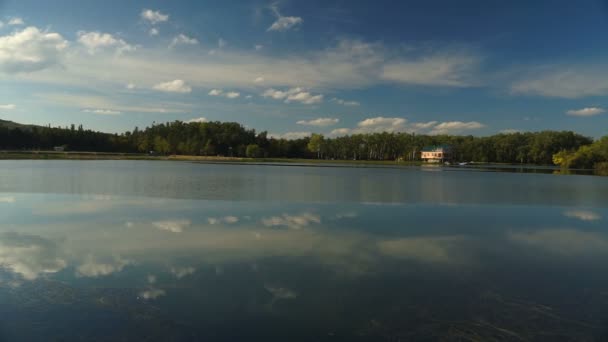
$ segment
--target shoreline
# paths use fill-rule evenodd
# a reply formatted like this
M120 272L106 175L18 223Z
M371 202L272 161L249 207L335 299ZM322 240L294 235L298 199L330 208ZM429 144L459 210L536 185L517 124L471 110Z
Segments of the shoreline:
M462 170L494 172L498 171L509 172L535 172L559 174L596 175L604 176L593 171L595 170L577 169L563 170L557 166L551 165L519 164L508 164L473 162L463 166L456 165L431 164L418 161L338 160L287 158L252 158L209 156L179 155L155 155L128 153L102 152L68 152L46 151L0 151L0 160L124 160L176 161L200 163L227 164L254 165L269 165L335 167L412 167L445 168L449 170Z

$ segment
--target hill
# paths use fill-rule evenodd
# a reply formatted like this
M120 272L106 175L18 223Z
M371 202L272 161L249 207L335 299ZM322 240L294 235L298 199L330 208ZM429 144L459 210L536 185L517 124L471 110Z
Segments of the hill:
M4 120L0 119L0 128L6 128L4 127L11 129L19 128L23 130L31 130L31 128L36 127L38 126L34 125L30 125L17 123L12 121Z

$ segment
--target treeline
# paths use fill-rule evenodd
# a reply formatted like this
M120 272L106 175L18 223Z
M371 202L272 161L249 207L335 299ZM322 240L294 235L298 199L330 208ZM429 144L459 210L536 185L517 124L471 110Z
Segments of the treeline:
M594 168L604 173L608 173L608 135L602 138L589 145L584 145L575 150L564 150L557 153L553 156L553 162L557 165L559 165L565 168Z
M360 134L331 138L316 134L302 139L288 140L269 137L267 132L257 132L234 122L215 122L189 123L177 121L169 123L156 124L141 130L136 128L131 132L120 134L111 134L96 132L78 127L57 128L36 126L24 128L0 128L0 149L10 149L47 150L57 146L66 146L68 150L79 151L122 152L218 156L285 158L312 158L354 160L419 160L422 148L426 146L448 144L454 147L456 160L481 162L551 164L555 154L577 151L587 146L593 146L593 139L568 131L548 131L529 133L500 134L486 137L439 135L433 136L404 133L384 133ZM602 144L599 149L606 148Z

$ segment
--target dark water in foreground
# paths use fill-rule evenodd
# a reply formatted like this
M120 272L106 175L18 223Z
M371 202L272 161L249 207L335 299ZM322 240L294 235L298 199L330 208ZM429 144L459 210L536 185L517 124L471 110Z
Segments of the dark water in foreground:
M0 161L0 341L98 341L115 340L188 341L192 340L229 341L604 341L608 336L608 178L446 170L439 168L377 169L295 167L243 165L210 165L172 162L90 161Z

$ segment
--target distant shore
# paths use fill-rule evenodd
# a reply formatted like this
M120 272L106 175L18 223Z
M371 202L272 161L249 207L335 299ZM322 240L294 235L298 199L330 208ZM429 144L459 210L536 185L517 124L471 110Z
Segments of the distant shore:
M157 155L130 153L98 152L64 151L0 151L0 160L141 160L174 161L209 163L250 164L282 164L295 165L302 164L306 165L345 166L355 167L360 166L366 166L371 167L375 166L396 167L417 166L440 167L444 164L431 164L420 161L364 160L341 160L319 159L285 158L251 158L216 156L176 155ZM519 164L508 164L473 162L463 166L453 164L449 166L466 169L481 170L487 169L497 171L517 171L565 174L593 174L607 176L608 174L585 169L578 169L564 170L557 166L549 165Z
M358 164L381 165L422 165L424 162L416 161L388 161L366 160L337 160L290 158L252 158L212 156L178 155L157 155L126 153L88 152L25 151L0 151L0 160L160 160L181 161L204 162L245 163L292 163L296 164L300 163L321 164Z

